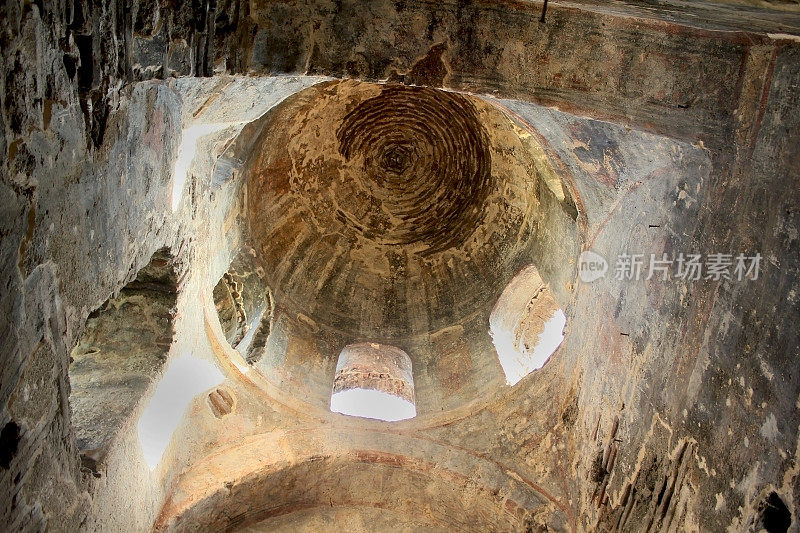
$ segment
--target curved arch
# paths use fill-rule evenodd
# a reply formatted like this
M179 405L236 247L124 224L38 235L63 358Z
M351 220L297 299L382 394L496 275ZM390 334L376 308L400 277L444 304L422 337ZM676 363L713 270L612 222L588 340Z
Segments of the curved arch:
M423 513L406 514L392 509L362 505L332 507L324 503L297 509L292 512L265 519L258 523L246 526L241 530L247 533L270 532L293 532L304 531L315 532L322 531L334 524L344 524L348 533L364 533L378 531L439 532L444 528Z
M205 530L235 530L243 526L321 505L336 507L372 507L411 516L422 513L434 527L474 531L523 529L527 516L553 507L547 496L496 465L454 448L418 438L365 431L314 430L280 431L253 436L212 454L197 463L178 480L155 525L156 531L168 531L177 527L189 529L202 525Z

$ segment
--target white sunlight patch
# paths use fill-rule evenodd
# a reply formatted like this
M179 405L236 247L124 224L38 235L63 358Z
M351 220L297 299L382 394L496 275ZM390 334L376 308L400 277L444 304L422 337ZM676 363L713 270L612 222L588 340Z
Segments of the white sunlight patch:
M413 418L417 415L414 404L402 398L381 391L370 389L355 388L336 392L331 397L331 411L347 415L393 422Z
M188 175L189 169L197 152L197 143L200 138L206 135L219 131L237 123L222 122L224 123L209 123L194 125L183 130L178 152L173 171L173 185L171 199L172 211L175 212L179 206L185 182Z
M159 463L190 402L199 394L221 383L224 379L222 372L210 362L196 358L187 353L171 361L163 377L156 387L154 394L138 421L138 436L147 463L152 471Z
M507 383L513 386L529 373L542 367L559 346L564 338L563 330L566 324L566 317L562 309L557 309L545 324L532 351L521 352L516 346L511 333L495 335L494 339L499 361L504 371Z

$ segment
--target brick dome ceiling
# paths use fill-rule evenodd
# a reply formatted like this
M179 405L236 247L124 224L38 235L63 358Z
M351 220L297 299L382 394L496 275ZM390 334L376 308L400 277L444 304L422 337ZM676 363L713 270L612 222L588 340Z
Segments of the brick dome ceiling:
M266 275L279 303L353 339L394 341L426 334L488 313L505 285L523 265L538 261L536 249L542 249L540 228L550 216L542 206L553 195L538 172L529 134L524 142L521 129L501 110L476 97L434 89L347 81L320 84L292 96L263 118L258 128L244 131L246 135L258 134L243 167L248 174L248 215L252 237L265 265Z

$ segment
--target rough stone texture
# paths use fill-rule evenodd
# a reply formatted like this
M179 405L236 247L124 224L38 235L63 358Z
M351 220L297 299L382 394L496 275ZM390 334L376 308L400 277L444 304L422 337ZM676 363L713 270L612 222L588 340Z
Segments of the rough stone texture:
M224 528L314 524L332 515L357 525L377 515L407 528L623 530L751 530L797 523L798 477L798 236L800 139L798 15L793 11L702 2L551 2L542 24L540 3L317 2L121 3L11 2L0 5L0 143L3 171L0 187L0 522L6 530L114 530L181 529L208 523ZM614 258L619 252L760 253L765 257L758 280L598 282L572 285L574 269L552 287L565 293L569 334L551 362L510 389L502 386L490 342L469 336L487 322L444 324L419 342L432 356L414 366L419 418L397 424L348 420L325 411L336 355L348 340L324 329L300 310L278 306L265 357L253 368L227 344L215 315L211 291L249 235L240 163L221 157L244 127L291 94L323 80L322 75L402 82L495 95L472 104L506 110L549 162L558 180L539 174L554 200L561 180L572 197L580 247ZM82 476L70 413L69 357L90 312L116 295L163 246L179 257L186 282L178 295L175 334L168 361L187 353L223 368L231 403L203 392L191 401L158 468L151 471L142 459L133 414L109 451L99 477ZM214 129L194 142L197 153L176 193L172 173L186 133L195 124ZM305 74L319 78L236 78L225 74ZM397 151L385 160L397 168L405 158ZM213 75L205 79L144 80Z
M566 107L596 116L621 119L640 126L685 137L725 139L726 129L741 101L735 77L744 80L742 66L750 60L750 49L771 44L764 33L798 33L800 17L797 13L723 8L708 3L692 9L678 2L617 2L611 6L596 2L549 6L546 23L538 24L540 4L501 2L488 7L481 3L455 2L373 2L366 7L360 2L259 1L181 4L169 9L148 9L132 1L133 25L148 30L129 34L130 20L120 21L123 6L112 3L76 24L89 50L108 45L113 61L100 61L97 55L86 54L91 63L88 76L95 87L107 72L142 79L171 76L206 75L216 72L260 74L306 73L374 80L394 78L421 85L443 86L474 92L486 92ZM116 43L105 43L100 23L110 19L120 38ZM215 39L210 38L212 16Z
M233 345L237 336L237 332L244 324L243 314L237 313L237 303L235 298L232 294L231 284L235 286L235 281L232 280L230 274L226 272L213 289L213 297L218 318L223 329L224 335L227 341Z
M165 87L136 87L114 92L122 100L119 117L108 124L107 145L92 155L87 152L88 133L76 79L71 77L59 44L66 26L58 7L49 5L44 13L35 4L20 5L14 2L2 6L2 127L3 177L0 189L2 200L2 311L0 315L2 425L15 424L19 429L16 450L0 473L0 499L5 530L77 529L87 521L90 501L81 481L74 431L70 422L68 358L86 316L136 275L156 249L173 242L167 235L163 214L154 208L163 182L167 182L177 116L168 103L175 95Z
M96 463L102 459L112 439L131 414L144 393L156 378L165 360L173 339L173 325L178 287L176 274L171 266L171 259L165 252L156 252L153 258L119 293L89 315L80 338L70 354L69 378L71 387L70 400L73 426L76 432L77 445L85 464L96 471Z
M214 288L213 297L218 316L227 340L231 346L246 354L247 363L253 364L263 357L264 348L272 328L273 306L269 287L266 282L264 272L253 249L246 247L237 253L228 269Z

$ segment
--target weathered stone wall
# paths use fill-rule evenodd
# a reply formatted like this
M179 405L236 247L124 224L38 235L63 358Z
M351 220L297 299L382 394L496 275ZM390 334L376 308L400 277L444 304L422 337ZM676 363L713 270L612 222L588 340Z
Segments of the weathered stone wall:
M52 65L77 88L86 123L87 141L97 147L102 141L108 118L118 103L117 90L121 84L149 79L220 74L320 74L370 80L395 79L421 85L441 86L531 100L637 124L641 127L685 137L722 137L742 100L742 84L754 50L772 45L765 32L790 33L800 30L800 14L725 8L711 4L688 7L677 4L667 9L630 2L609 7L588 2L583 6L550 5L545 23L538 23L541 5L520 3L376 2L365 8L360 2L296 1L287 2L231 0L165 3L143 0L108 2L74 1L19 6L15 1L4 7L10 21L6 31L21 31L17 23L27 17L24 13L37 11L52 39ZM11 83L23 86L29 77L24 58L5 46ZM41 113L53 96L41 84L37 98L18 106Z
M178 122L174 112L174 94L164 87L115 90L110 101L122 103L118 114L105 125L107 144L91 152L79 85L64 60L71 47L64 41L67 23L62 5L20 4L13 2L2 5L2 78L0 136L2 154L2 231L2 311L0 315L1 368L0 397L2 427L17 428L2 445L7 459L0 470L2 521L8 530L78 529L87 518L89 499L83 490L69 408L68 355L77 339L86 316L135 275L158 247L176 245L165 225L158 200L168 179Z
M745 529L758 521L757 508L773 488L787 505L797 500L798 384L796 370L789 369L798 354L796 289L798 282L796 214L799 197L796 191L798 146L796 106L789 103L798 74L796 45L777 46L759 91L753 115L744 114L741 121L753 125L732 145L708 152L712 163L699 163L696 173L664 187L674 176L656 170L648 180L626 181L647 158L623 156L618 164L606 165L600 162L617 148L617 141L596 129L586 133L587 145L552 144L575 175L589 170L597 177L610 176L612 181L587 190L588 181L577 181L582 196L602 194L602 190L627 191L618 213L590 231L592 248L611 258L622 252L683 253L760 253L764 256L758 281L732 281L610 283L600 291L597 282L579 288L573 310L575 318L560 353L566 354L583 384L579 409L583 422L574 436L584 457L573 476L593 482L580 490L591 512L582 515L586 527L598 520L601 528L680 527L720 528L730 524L736 529ZM603 318L586 328L577 321L590 309ZM616 458L609 475L595 466L606 460L613 447ZM531 123L542 131L558 131L563 127L532 118ZM578 125L571 124L557 135L574 136Z
M395 456L348 456L331 469L357 461L401 466L413 451L445 458L455 473L487 472L487 515L504 505L505 490L542 514L514 510L499 527L550 523L554 528L754 528L773 490L793 515L800 499L798 474L798 39L765 33L798 33L797 15L760 13L751 20L720 6L672 9L668 14L650 5L614 7L550 5L546 23L538 24L540 4L222 2L213 8L203 3L6 2L0 7L0 520L10 531L117 527L113 497L151 480L138 468L136 477L122 478L129 464L121 458L110 466L111 477L120 473L120 486L82 479L69 411L68 356L89 313L130 281L159 247L182 250L187 266L209 256L191 290L195 297L225 271L238 236L222 246L237 216L220 209L203 215L203 202L237 201L226 186L216 189L190 175L177 212L171 213L172 176L185 117L213 103L217 80L203 80L191 92L183 83L129 83L158 77L207 76L215 73L318 73L376 80L393 79L526 99L703 144L675 151L675 165L651 165L672 142L522 104L503 102L546 136L571 173L579 174L590 246L610 256L639 245L643 251L763 253L762 274L757 281L580 286L567 310L573 324L557 357L514 392L468 409L463 416L397 445ZM277 412L257 413L258 423L236 414L218 418L203 397L202 410L221 423L169 463L178 465L167 481L191 466L191 452L203 448L207 453L224 439L273 430L286 422ZM296 445L299 450L328 449L337 457L354 442L349 436L329 435ZM375 450L389 447L372 428L354 428L356 443ZM440 501L438 519L464 520L458 497ZM147 527L162 500L143 496L140 526ZM297 479L298 469L268 471L262 480ZM434 466L415 466L441 490ZM227 505L224 481L208 505ZM188 239L212 232L200 249ZM431 364L429 383L446 375ZM671 175L675 167L694 166L695 172ZM496 471L475 457L490 457Z

